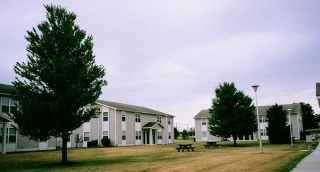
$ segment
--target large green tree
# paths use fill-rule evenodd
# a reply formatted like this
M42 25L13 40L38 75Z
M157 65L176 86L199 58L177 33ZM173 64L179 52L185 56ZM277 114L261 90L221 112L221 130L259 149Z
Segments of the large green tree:
M316 118L314 112L314 110L313 110L311 105L307 103L300 102L301 107L302 115L303 126L304 130L318 128L317 125Z
M287 125L288 117L287 119L288 114L286 110L284 110L282 106L277 104L274 105L267 109L267 114L266 116L268 120L268 126L266 127L269 140L270 143L280 144L287 143L290 135L290 130L286 129L289 128L285 125Z
M215 97L212 101L212 105L209 111L211 115L209 122L209 130L211 135L227 138L233 137L234 145L236 145L236 140L238 136L242 137L245 135L249 135L256 131L256 126L257 122L256 117L254 111L255 108L250 97L244 94L244 92L237 90L234 83L229 83L225 82L219 85L215 90Z
M26 136L35 141L44 140L54 137L62 137L62 163L68 162L67 155L67 141L69 133L91 119L99 114L99 109L94 106L95 102L101 94L102 87L108 83L103 78L105 74L105 70L103 66L95 64L95 57L93 54L93 36L86 36L86 32L82 30L75 24L76 16L73 12L69 12L60 6L49 5L45 5L47 20L42 22L30 31L28 31L25 37L28 42L27 49L27 62L18 63L13 67L18 76L12 84L16 87L14 94L15 98L18 102L19 111L13 117L14 121L18 124L18 130L22 135Z

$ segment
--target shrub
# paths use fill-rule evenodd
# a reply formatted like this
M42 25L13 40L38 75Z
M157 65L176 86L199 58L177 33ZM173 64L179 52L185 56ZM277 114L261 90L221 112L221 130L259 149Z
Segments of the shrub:
M108 147L110 144L110 139L107 137L105 137L101 139L101 143L103 146Z

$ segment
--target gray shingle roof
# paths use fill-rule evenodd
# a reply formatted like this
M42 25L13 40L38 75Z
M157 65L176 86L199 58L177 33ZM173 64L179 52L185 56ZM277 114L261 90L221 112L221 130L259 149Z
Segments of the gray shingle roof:
M298 103L294 103L292 104L282 104L284 110L291 109L291 113L300 113L301 111L301 105ZM194 115L194 119L207 118L209 118L211 114L210 114L208 109L206 110L201 110L195 117ZM267 113L267 109L271 107L273 105L270 105L266 106L260 106L258 107L259 113L259 115L266 115ZM256 110L255 108L255 112L256 114Z
M117 109L118 110L128 111L138 113L150 114L166 116L173 117L175 116L171 115L158 111L151 109L145 107L132 105L120 103L113 102L109 101L101 100L97 100L96 102L101 104L109 106Z
M204 110L201 110L195 117L194 115L194 119L207 118L209 118L211 114L210 114L208 109Z
M14 88L12 85L1 84L0 82L0 94L5 95L11 95L12 91Z

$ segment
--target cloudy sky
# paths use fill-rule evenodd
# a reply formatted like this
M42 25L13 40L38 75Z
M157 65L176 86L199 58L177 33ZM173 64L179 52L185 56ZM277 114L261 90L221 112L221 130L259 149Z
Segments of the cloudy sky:
M14 63L27 60L26 51L27 42L24 38L26 31L30 30L42 21L46 20L44 4L60 5L73 12L77 15L76 24L94 38L94 52L97 64L104 65L107 70L105 78L108 83L99 99L147 107L176 116L175 122L179 129L195 126L193 118L200 110L209 108L211 104L211 99L215 97L214 90L221 82L234 82L237 88L254 99L255 94L251 86L255 84L261 85L258 89L258 105L284 104L296 102L310 103L316 113L320 113L315 94L315 83L320 81L320 30L320 1L315 0L299 1L292 0L286 1L244 0L240 1L184 0L179 1L169 0L164 0L90 1L64 1L60 0L42 1L0 1L0 83L11 84L16 75L13 70Z

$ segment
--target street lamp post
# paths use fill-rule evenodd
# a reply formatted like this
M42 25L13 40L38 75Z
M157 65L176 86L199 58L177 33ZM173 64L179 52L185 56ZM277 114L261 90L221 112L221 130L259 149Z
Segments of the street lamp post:
M260 128L259 113L258 108L257 93L257 88L260 86L258 85L254 85L252 86L255 92L256 102L256 112L257 116L258 130L257 129L258 133L260 148L260 153L263 153L263 150L261 138Z
M291 146L293 146L292 133L291 120L290 114L291 110L292 109L287 109L289 115L288 119L289 117L289 125L290 129L289 127L290 131L290 134Z

